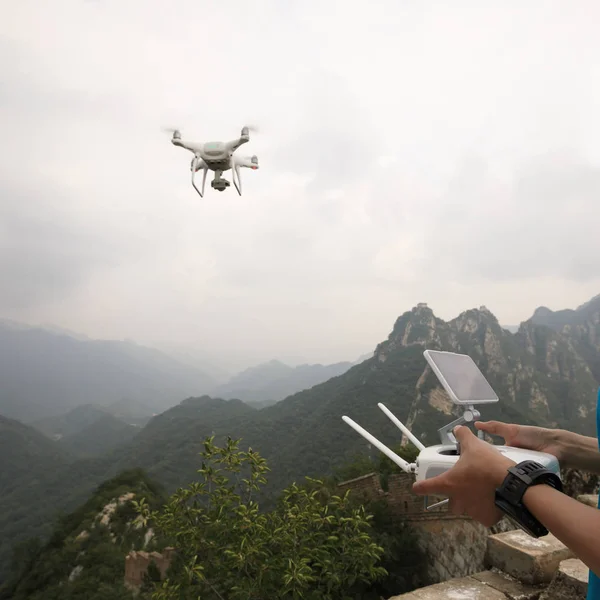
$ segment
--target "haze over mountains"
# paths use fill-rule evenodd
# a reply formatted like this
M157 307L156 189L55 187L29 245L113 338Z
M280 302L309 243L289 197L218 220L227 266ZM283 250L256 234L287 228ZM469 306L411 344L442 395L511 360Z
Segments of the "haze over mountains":
M378 344L372 357L357 363L305 369L270 363L249 370L233 380L231 389L274 390L291 375L305 372L334 375L312 387L291 394L275 404L260 409L239 399L228 400L197 392L180 393L181 380L172 374L183 373L190 387L196 380L153 351L114 343L96 345L37 330L10 330L2 335L4 355L10 356L19 378L5 368L0 384L0 482L3 492L0 502L0 574L13 542L37 534L45 534L56 510L68 510L84 500L95 486L125 469L140 467L170 491L195 479L202 442L206 436L242 438L241 447L253 447L268 459L271 468L265 503L291 481L330 473L356 455L374 451L340 419L346 413L390 445L398 442L398 431L375 406L382 401L428 445L437 441L437 429L452 420L457 412L426 365L422 352L429 347L471 354L502 399L481 412L485 418L566 428L588 435L595 435L595 402L600 379L600 297L573 311L540 309L513 334L502 326L487 308L470 309L446 323L423 303L400 315L387 339ZM4 410L19 408L19 401L5 402L4 382L9 381L28 411L49 399L49 406L68 407L63 413L31 419L29 426L7 416ZM89 386L99 380L103 391L136 391L138 400L90 402ZM103 373L118 374L117 383L104 380L90 368L101 355ZM163 401L169 407L158 414L142 416L145 407L153 410ZM55 403L60 389L71 392L67 402ZM112 358L89 348L94 348L117 350ZM165 394L174 388L176 394L162 401L156 389ZM143 376L153 374L152 385L143 386ZM41 340L44 351L36 350L32 340ZM85 376L69 369L70 364L84 370ZM57 358L62 342L68 352ZM115 356L124 358L121 370ZM262 380L260 372L273 374ZM149 363L139 359L149 355ZM23 381L23 389L13 387ZM143 389L152 391L144 398Z
M342 362L330 365L308 364L292 367L277 360L271 361L248 369L235 376L228 382L217 387L210 392L212 396L228 399L240 399L245 402L261 407L271 405L284 398L297 392L314 386L346 372L353 366L373 355L365 355L354 362Z
M333 365L305 365L293 368L276 361L249 369L220 386L208 372L180 361L163 352L126 341L94 340L61 329L34 327L2 320L0 327L0 413L27 423L61 415L78 406L86 404L110 407L108 412L118 417L131 418L138 423L153 414L165 410L182 398L210 393L228 398L236 397L262 406L275 402L294 392L311 387L350 368L350 362Z
M124 399L142 402L155 411L163 410L173 403L173 399L195 393L199 390L211 388L215 383L210 376L197 369L180 363L161 352L129 342L117 341L85 340L38 328L11 325L4 323L0 327L0 414L28 422L59 414L82 404L95 404L106 405Z

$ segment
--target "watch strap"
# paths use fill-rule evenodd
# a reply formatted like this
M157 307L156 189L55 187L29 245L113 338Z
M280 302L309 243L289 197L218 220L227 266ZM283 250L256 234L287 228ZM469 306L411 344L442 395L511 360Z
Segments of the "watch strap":
M516 526L531 536L537 538L548 535L548 529L543 525L524 507L519 507L512 504L501 498L496 493L496 498L495 503Z
M558 475L537 462L528 460L509 468L508 473L500 487L496 489L495 498L495 504L522 529L535 538L549 534L548 530L535 518L522 502L523 495L529 487L535 485L546 484L562 492L562 481Z
M562 492L562 483L559 477L552 471L532 460L528 460L520 463L508 469L508 473L498 491L501 497L510 503L516 505L520 505L524 494L528 488L534 485L545 484L549 485Z

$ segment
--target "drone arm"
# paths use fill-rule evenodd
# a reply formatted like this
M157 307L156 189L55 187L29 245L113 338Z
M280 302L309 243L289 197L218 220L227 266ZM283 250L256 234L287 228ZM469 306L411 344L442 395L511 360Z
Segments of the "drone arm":
M242 138L241 136L241 138L227 142L226 143L227 150L231 153L235 152L241 145L248 142L250 138Z
M198 143L187 142L177 138L171 139L171 143L174 145L185 149L196 154L202 151L202 144Z
M249 131L247 127L244 127L239 138L226 143L226 146L229 152L232 153L236 151L241 145L248 142L250 138L249 137Z
M239 167L249 168L255 170L259 168L258 162L258 158L255 154L254 156L236 157L236 162Z

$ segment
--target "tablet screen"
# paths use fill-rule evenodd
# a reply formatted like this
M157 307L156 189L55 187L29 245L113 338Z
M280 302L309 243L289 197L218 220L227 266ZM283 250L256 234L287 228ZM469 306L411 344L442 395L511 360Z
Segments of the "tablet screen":
M432 366L437 368L438 372L445 380L445 387L448 392L452 391L459 403L463 404L491 402L495 402L499 399L495 392L470 356L466 355L447 352L431 351L426 351L425 355Z

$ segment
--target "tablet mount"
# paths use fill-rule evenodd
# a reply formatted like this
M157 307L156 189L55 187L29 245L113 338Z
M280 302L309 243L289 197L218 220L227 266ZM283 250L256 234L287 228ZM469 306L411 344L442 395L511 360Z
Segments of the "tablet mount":
M468 405L461 417L439 429L438 432L441 439L441 443L445 445L450 444L456 444L457 441L452 431L459 425L465 425L480 419L481 416L478 410L475 409L473 405ZM478 437L483 438L483 432L478 430Z

